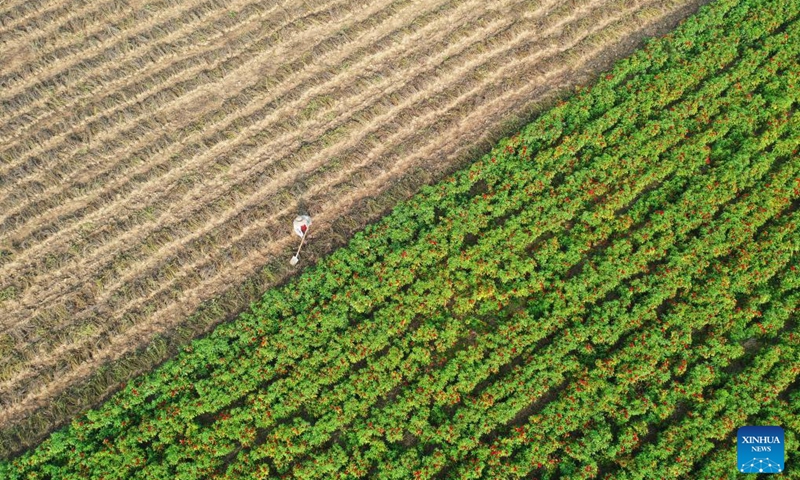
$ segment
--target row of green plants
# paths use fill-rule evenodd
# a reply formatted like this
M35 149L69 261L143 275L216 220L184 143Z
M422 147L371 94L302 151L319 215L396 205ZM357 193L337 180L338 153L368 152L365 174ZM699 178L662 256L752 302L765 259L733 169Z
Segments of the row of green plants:
M799 349L790 318L798 303L796 208L800 197L800 119L797 115L800 44L799 5L790 1L720 1L704 9L672 34L623 61L591 87L560 104L466 170L427 189L284 288L271 290L242 317L189 346L177 357L27 453L0 466L1 478L250 478L254 476L422 478L512 478L516 476L663 478L722 469L721 443L745 421L780 410L780 398L797 378ZM760 399L741 395L767 377L774 387Z

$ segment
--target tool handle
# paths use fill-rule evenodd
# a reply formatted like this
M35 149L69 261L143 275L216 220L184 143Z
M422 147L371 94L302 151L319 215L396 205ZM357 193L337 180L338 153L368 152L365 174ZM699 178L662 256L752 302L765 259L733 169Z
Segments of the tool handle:
M305 237L307 236L309 228L311 227L307 227L306 230L301 238L301 243L299 246L296 254L295 257L299 256L299 254L304 243Z

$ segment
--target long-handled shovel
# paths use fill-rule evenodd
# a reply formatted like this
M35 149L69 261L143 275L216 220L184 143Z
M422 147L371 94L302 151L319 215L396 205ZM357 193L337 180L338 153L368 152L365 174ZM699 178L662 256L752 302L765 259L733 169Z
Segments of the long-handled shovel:
M296 253L292 258L289 263L293 266L297 264L299 260L299 254L303 246L306 235L307 235L308 227L306 227L306 230L303 235L301 240L301 244L300 244Z

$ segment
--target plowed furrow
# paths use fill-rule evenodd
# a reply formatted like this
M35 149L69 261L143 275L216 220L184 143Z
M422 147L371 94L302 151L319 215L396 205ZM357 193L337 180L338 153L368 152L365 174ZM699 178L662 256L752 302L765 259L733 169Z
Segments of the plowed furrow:
M65 70L60 70L50 77L43 80L37 75L37 85L20 85L16 96L8 92L2 102L7 118L3 118L5 125L0 133L14 140L20 133L43 121L55 111L69 114L69 107L82 99L81 107L96 108L85 103L93 98L96 89L111 88L117 83L160 69L198 49L207 67L211 57L204 43L218 37L249 38L249 30L261 26L262 39L269 39L279 30L287 27L284 17L289 16L289 21L302 25L306 17L319 15L328 10L336 11L343 2L324 0L318 10L303 10L293 17L283 12L280 6L262 10L266 6L238 0L230 8L240 8L261 18L244 18L242 24L231 17L228 10L214 8L214 3L206 3L187 11L176 10L174 14L181 22L171 18L150 26L149 30L123 37L110 38L106 49L88 58L76 57L83 63ZM12 166L18 166L33 153L40 151L52 138L35 130L22 138L26 141L14 141L9 148L2 150L2 157ZM77 117L68 115L62 126L71 126L70 120ZM153 85L158 85L167 79L158 77Z
M61 121L59 130L68 128L82 132L90 127L89 119L107 113L111 107L125 103L135 103L141 95L154 92L171 81L179 74L213 74L215 67L223 61L228 62L237 55L247 53L251 55L268 47L276 38L285 43L294 34L304 31L304 23L329 11L342 11L341 5L348 5L344 0L334 1L328 0L315 8L293 17L279 5L265 9L265 5L258 3L243 4L236 18L241 14L245 23L233 22L226 11L197 24L194 28L188 27L172 33L143 52L124 61L109 62L81 82L57 92L60 104L58 109L53 109L49 97L28 105L32 110L19 111L0 130L0 134L13 140L0 151L0 157L14 158L17 166L33 152L38 155L53 145L53 137L44 137L35 142L30 139L21 144L13 139L54 114L62 115L73 107L77 107L70 119ZM96 96L105 92L113 93L104 97L101 104Z
M78 42L45 56L51 58L41 69L34 68L33 75L14 83L13 78L3 79L10 87L3 92L0 102L3 106L2 120L22 113L21 109L30 103L51 94L56 96L85 76L94 74L99 68L151 47L150 42L157 41L179 30L189 23L221 6L215 3L222 0L206 0L202 3L189 4L175 0L163 0L152 15L147 15L140 22L131 16L122 16L118 24L107 25L110 34L104 39L97 43L89 41Z
M3 10L0 14L0 42L7 42L15 36L21 35L30 30L39 29L45 29L54 19L69 15L70 10L79 11L86 7L90 3L86 0L59 4L51 8L47 8L47 0L23 0L2 5Z
M181 28L173 31L157 41L147 43L147 49L135 49L126 51L122 58L111 59L94 70L86 71L74 84L62 85L52 92L52 96L58 96L59 108L53 108L50 96L30 101L13 112L8 112L7 119L0 128L0 138L5 144L0 153L4 157L19 158L33 147L20 141L27 138L29 131L46 125L49 119L61 117L75 107L70 120L86 122L87 112L92 112L102 105L105 110L109 100L107 92L114 92L113 100L132 99L137 95L131 93L138 82L148 82L147 76L161 74L158 80L164 80L175 74L175 67L192 59L199 60L206 58L208 53L234 38L246 37L262 23L280 11L279 6L268 6L258 3L234 3L229 6L238 10L235 22L228 11L215 11L204 17L193 16L194 22L188 22ZM54 129L61 132L66 127L74 129L79 126L67 120L62 120L64 125ZM37 65L29 66L24 70L36 73L43 68ZM208 61L204 60L202 64L197 62L191 65L208 67ZM53 139L48 139L40 148L49 147ZM83 41L79 45L64 47L74 49L87 43ZM273 23L268 23L261 28L275 28ZM53 57L60 56L64 52L54 52ZM99 104L98 99L104 99L107 103ZM82 53L77 51L70 54L75 55ZM164 62L168 57L172 62ZM120 89L120 84L128 88Z
M0 70L0 83L10 88L33 75L41 74L45 67L64 60L68 56L87 51L90 47L113 35L125 26L119 22L127 17L132 18L133 8L122 3L110 1L104 2L90 2L82 1L62 4L57 10L43 15L36 19L29 20L27 25L9 35L0 33L0 42L13 44L22 42L29 43L36 46L38 61L25 70ZM136 16L140 18L150 15L152 8L159 6L155 3L145 11L136 12Z

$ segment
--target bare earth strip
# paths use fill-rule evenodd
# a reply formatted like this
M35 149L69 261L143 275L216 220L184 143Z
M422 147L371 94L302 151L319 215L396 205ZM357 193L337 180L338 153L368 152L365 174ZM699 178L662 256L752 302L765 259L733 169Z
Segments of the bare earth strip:
M243 309L265 288L283 281L295 271L286 265L296 242L287 228L296 212L309 212L315 219L303 265L345 242L348 235L427 183L441 178L556 97L629 52L646 36L668 31L704 0L412 0L265 2L215 0L203 2L84 2L75 4L11 2L0 10L1 89L0 164L0 454L5 456L40 439L48 431L103 398L132 376L162 361L184 342Z

